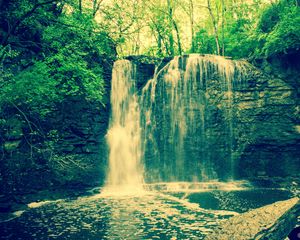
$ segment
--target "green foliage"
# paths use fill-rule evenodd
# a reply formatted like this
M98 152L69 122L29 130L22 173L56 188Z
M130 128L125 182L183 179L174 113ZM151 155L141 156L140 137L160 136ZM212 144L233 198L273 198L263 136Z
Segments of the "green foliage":
M157 42L157 46L153 46L146 50L150 53L155 53L154 56L162 57L165 56L171 56L174 54L175 50L173 45L172 44L172 38L174 42L174 39L170 36L172 36L172 26L170 23L170 19L165 9L165 6L161 6L151 10L153 10L153 17L150 22L149 26L152 32L155 36Z
M259 18L257 29L261 30L261 32L266 33L270 32L280 20L280 6L277 4L273 5L272 5L262 12L260 19Z
M216 51L215 42L214 36L209 34L208 33L206 29L200 29L200 30L196 32L196 35L194 39L193 38L195 51L196 52L204 54L212 54Z
M256 40L251 40L249 34L251 31L250 27L251 25L248 19L245 19L241 18L243 19L238 19L234 21L232 21L230 25L226 26L224 37L225 55L230 56L237 59L242 58L244 58L250 56L257 43Z
M38 159L42 159L41 164L47 163L55 170L64 164L66 169L68 165L74 168L81 168L80 161L64 155L60 153L58 148L59 140L63 139L67 123L66 110L65 106L70 106L70 102L88 104L98 109L99 105L103 104L104 84L104 70L110 71L111 62L115 57L115 48L114 43L106 32L95 22L93 14L88 10L81 13L76 9L76 5L66 5L61 1L53 1L53 3L42 5L35 9L36 4L50 2L42 0L18 0L8 1L0 4L6 20L0 19L1 26L0 30L4 37L0 49L0 118L4 123L15 116L21 125L23 135L19 137L22 147L27 147L27 153L25 149L24 156L28 153L31 164L40 164ZM1 141L12 136L10 125L1 123L0 129ZM66 11L64 5L71 10Z
M269 31L267 35L265 35L265 39L261 54L267 57L278 54L284 54L295 51L299 50L300 46L300 8L296 6L283 5L280 10L282 10L279 15L279 19L277 23L273 27L268 29ZM272 8L279 8L277 6Z
M241 19L232 24L231 27L226 35L226 52L227 54L236 58L248 57L257 58L266 58L278 54L287 54L298 50L300 46L300 11L299 7L285 0L279 2L268 6L259 13L257 20L252 22L245 19ZM243 24L239 26L240 20L244 20Z
M282 0L279 2L267 5L259 11L256 10L262 5L258 2L254 2L252 5L246 4L235 5L230 12L226 12L224 18L225 25L223 29L220 22L218 26L218 35L221 48L224 47L225 55L234 58L267 58L276 55L290 54L299 50L300 46L300 9L294 1ZM206 28L198 30L194 39L195 46L195 52L202 53L215 53L215 36L213 32L209 30L209 20Z
M101 76L101 68L94 70L87 67L88 63L79 55L67 49L64 49L56 54L46 59L45 62L48 68L47 71L51 77L55 80L56 84L56 89L62 97L73 96L83 96L90 100L101 100L102 95L103 91L103 80Z
M13 104L30 106L30 109L35 112L39 112L41 116L45 116L51 109L54 103L58 101L59 97L57 93L55 88L56 84L55 80L50 76L48 67L45 63L41 62L37 62L37 63L16 75L12 78L4 82L2 86L2 92L0 100L0 106Z
M36 19L29 18L20 25L19 29L28 29L28 37L36 46L40 46L39 52L31 57L31 47L23 46L21 49L12 42L1 49L2 65L2 78L0 82L2 93L0 97L0 108L12 104L25 106L28 111L36 112L42 117L54 110L56 104L61 102L68 97L74 97L83 98L89 101L97 101L101 102L104 91L103 70L100 64L101 59L112 59L114 54L112 41L107 34L99 29L93 19L91 14L80 14L77 12L70 14L61 14L55 19L47 9L40 9L35 13ZM29 4L20 11L12 10L8 13L5 13L9 16L20 17L31 9L33 5ZM24 33L15 32L15 36L12 36L7 40L20 38L24 39ZM39 35L37 40L31 33L38 31ZM14 71L21 68L21 71Z

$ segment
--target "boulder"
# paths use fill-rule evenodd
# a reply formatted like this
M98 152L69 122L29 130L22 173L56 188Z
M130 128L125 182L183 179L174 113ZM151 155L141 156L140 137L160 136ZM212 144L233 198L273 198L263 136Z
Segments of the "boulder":
M246 240L250 239L271 240L285 239L292 230L295 225L297 221L297 217L300 212L299 198L298 197L287 200L278 202L256 209L250 211L233 217L223 222L219 226L212 234L207 236L204 240L214 240L218 239L227 240Z

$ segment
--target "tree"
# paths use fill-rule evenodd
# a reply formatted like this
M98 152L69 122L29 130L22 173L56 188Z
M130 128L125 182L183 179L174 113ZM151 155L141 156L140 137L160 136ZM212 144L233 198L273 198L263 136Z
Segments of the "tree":
M1 122L7 123L9 119L14 118L22 125L22 139L29 148L29 157L32 161L31 165L44 151L57 151L55 145L51 145L53 138L51 131L57 132L58 138L63 135L63 130L48 124L50 118L54 119L59 116L63 115L65 103L74 99L97 106L103 105L105 101L102 97L104 93L104 72L110 72L115 53L115 46L108 34L94 19L93 14L82 6L82 11L78 10L78 5L67 5L68 12L64 10L60 2L54 3L53 1L48 3L39 1L34 2L23 0L1 5L6 20L0 19L7 23L1 25L3 31L6 35L0 50L0 86L1 90L0 101L0 116ZM10 127L5 125L0 127L1 133ZM50 160L43 156L43 162ZM14 26L13 32L10 27Z
M58 3L61 2L58 0L46 0L42 1L35 1L35 3L26 5L22 2L24 5L18 6L20 10L19 12L10 12L10 8L11 10L17 6L19 2L15 3L12 3L9 1L1 4L2 9L1 10L4 14L5 20L3 19L1 20L2 26L6 26L3 28L4 36L1 43L4 47L5 46L10 43L10 38L17 33L16 33L19 27L27 20L33 17L41 8L48 9L49 9L49 6L52 7L56 8Z
M213 27L215 40L216 44L216 54L219 55L220 55L220 46L219 42L218 27L216 19L212 9L210 0L207 0L207 8L209 12Z
M175 20L173 15L174 9L172 5L171 0L167 0L167 4L168 10L169 20L174 29L176 33L177 40L178 50L179 55L182 55L182 50L180 36L179 29L177 24ZM172 55L174 55L174 47L173 45L174 41L172 32L171 31L170 37L170 41L171 51Z
M92 13L93 17L95 17L100 8L101 4L105 1L103 0L93 0L93 15Z
M190 26L191 30L191 52L194 52L195 50L195 44L194 37L195 39L194 26L194 5L193 0L189 0L189 5L188 3L189 11Z
M104 29L114 41L114 42L117 47L118 52L120 56L126 55L130 50L130 46L128 46L128 41L135 39L136 35L143 26L139 23L143 16L141 12L143 11L141 4L141 0L137 0L130 2L123 0L112 0L109 4L102 7L99 11L99 18L102 20L98 22L102 29Z

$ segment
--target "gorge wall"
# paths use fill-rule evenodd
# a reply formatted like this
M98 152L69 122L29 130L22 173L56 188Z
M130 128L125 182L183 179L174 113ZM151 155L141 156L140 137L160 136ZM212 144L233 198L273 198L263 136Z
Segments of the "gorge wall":
M213 63L206 65L208 75L203 78L205 87L198 86L186 96L190 99L184 99L184 86L175 85L179 92L174 94L174 85L167 82L168 74L173 74L170 79L176 78L176 74L181 74L180 81L184 81L188 66L188 56L179 58L177 67L167 66L167 70L161 70L169 63L170 59L164 59L156 69L156 73L160 72L157 77L155 98L152 108L150 126L146 134L145 159L146 177L147 181L191 181L195 180L200 181L215 179L225 180L242 178L251 179L258 178L299 176L298 169L300 165L299 151L300 147L299 114L299 105L296 88L291 86L282 79L264 74L260 70L249 64L245 63L244 69L239 69L243 76L237 76L238 70L232 77L232 94L228 97L228 92L224 87L224 76L218 73L220 66L214 65L213 60L207 60ZM149 72L155 73L154 64L150 63L147 67L142 59L130 58L137 66L137 86L146 85L149 79L153 78ZM171 131L172 118L187 118L184 123L175 121L175 125L186 124L190 113L193 118L193 125L188 128L182 141L178 137L175 141L167 131ZM194 73L195 81L199 81L200 69L198 68ZM174 107L175 117L165 113ZM181 127L175 126L176 131L172 133L177 135ZM178 150L181 144L185 150ZM184 108L177 107L183 103ZM206 108L200 110L202 104ZM165 100L172 97L174 100ZM147 111L141 114L147 115ZM231 167L229 161L233 162Z
M266 75L249 65L242 84L232 84L232 96L225 95L221 90L220 77L212 73L207 80L205 93L200 101L206 101L205 118L205 132L200 128L196 126L195 131L187 133L183 143L186 148L184 155L185 161L180 172L177 168L175 156L166 157L171 148L161 149L157 152L151 151L151 141L147 141L147 148L144 159L146 171L146 181L153 181L179 180L190 181L197 180L202 181L217 178L221 180L229 180L228 172L233 171L233 177L251 179L259 177L276 177L299 176L300 154L300 134L299 101L297 97L297 90L282 79ZM105 105L96 104L79 98L67 99L47 121L40 123L42 128L47 134L51 133L51 129L56 129L61 137L57 141L51 140L52 146L38 150L28 144L29 137L37 144L41 139L37 136L30 136L28 123L17 109L10 110L10 117L1 123L1 137L0 141L1 159L1 183L1 192L8 193L26 193L51 187L71 185L77 186L99 184L103 183L107 165L107 149L105 138L107 132L110 109L109 97L110 91L111 67L105 77L106 86ZM142 96L142 90L150 79L171 61L171 59L150 59L146 57L128 57L131 62L136 65L136 83L138 94ZM166 142L159 136L164 127L158 114L154 114L157 125L152 132L158 146L172 146L173 142ZM204 173L199 172L199 160L202 156L209 156L212 171ZM162 96L158 93L156 97L156 112L164 105ZM185 71L187 57L181 57L179 61L179 71ZM160 85L165 74L160 74L157 80ZM234 169L229 169L228 161L234 161ZM195 123L203 122L196 113ZM230 145L231 150L229 152L228 135L232 134ZM228 115L232 121L230 133L228 123ZM184 111L198 111L189 108ZM200 138L200 134L205 135L205 139ZM231 102L228 106L228 96ZM227 115L229 107L231 112ZM173 173L169 173L170 168Z

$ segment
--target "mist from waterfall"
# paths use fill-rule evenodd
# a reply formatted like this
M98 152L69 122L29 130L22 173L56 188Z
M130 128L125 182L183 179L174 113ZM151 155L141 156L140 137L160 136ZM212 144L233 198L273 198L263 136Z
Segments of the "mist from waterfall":
M111 96L111 114L108 133L107 134L107 141L109 148L109 167L106 185L106 189L111 192L137 192L142 191L143 177L143 169L141 163L142 152L141 151L141 139L140 116L140 108L139 108L137 92L135 86L135 69L131 62L127 60L119 60L114 63L112 75Z

